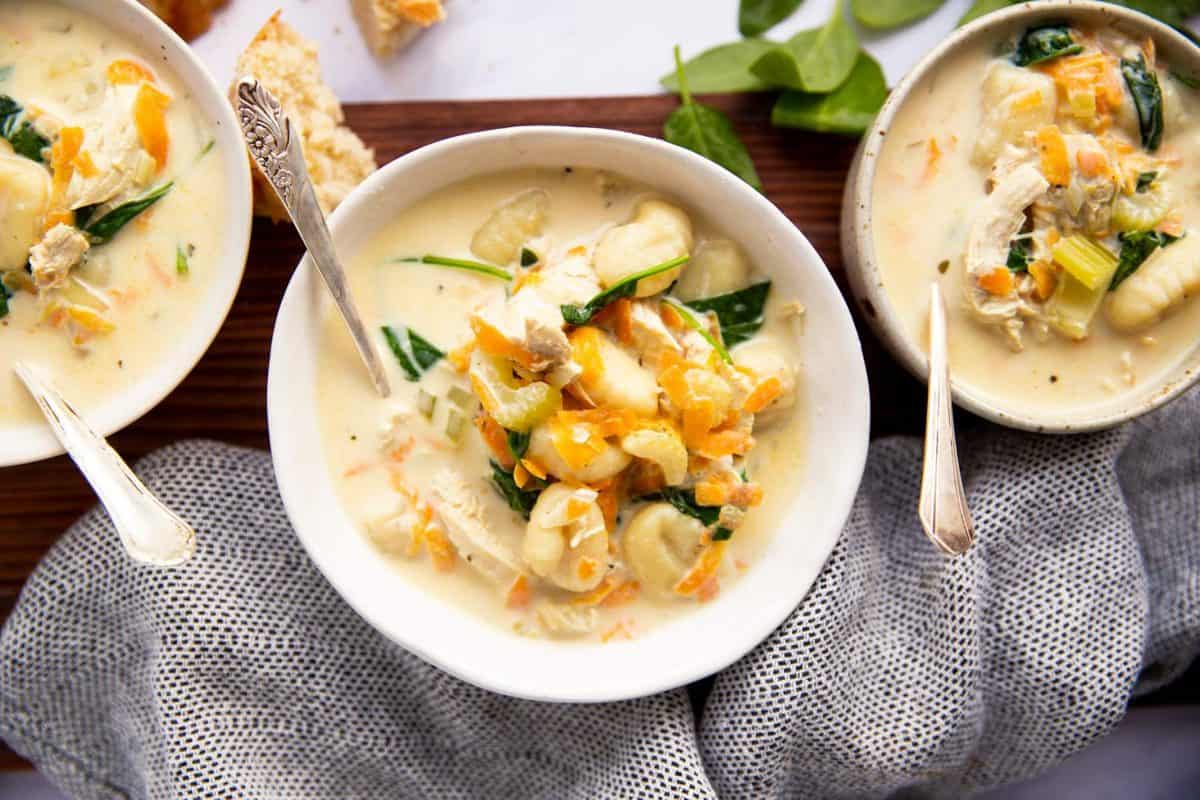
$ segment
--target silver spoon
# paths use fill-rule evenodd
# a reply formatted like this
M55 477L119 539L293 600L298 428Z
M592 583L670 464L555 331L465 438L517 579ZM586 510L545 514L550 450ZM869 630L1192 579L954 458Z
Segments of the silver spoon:
M195 531L154 496L106 441L95 433L52 385L27 364L18 361L12 367L36 402L62 445L89 483L112 519L121 541L129 555L138 561L159 566L174 566L187 561L195 551Z
M330 291L380 395L386 398L390 395L390 385L382 364L353 301L345 272L336 255L332 239L307 171L299 138L293 135L291 123L272 94L255 79L247 76L239 80L236 93L236 110L252 160L273 188L289 215Z
M951 555L960 555L966 552L974 542L975 534L963 487L957 451L949 377L945 309L939 286L933 283L930 295L930 345L927 411L923 467L919 507L919 515L926 534L939 548Z

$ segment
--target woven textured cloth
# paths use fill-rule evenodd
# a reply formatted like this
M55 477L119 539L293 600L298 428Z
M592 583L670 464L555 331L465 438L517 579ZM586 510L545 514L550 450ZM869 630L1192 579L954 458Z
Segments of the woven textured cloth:
M684 690L619 704L576 706L533 703L495 696L443 674L384 639L347 608L309 562L287 524L266 454L199 441L166 448L138 466L146 481L204 533L194 561L170 572L136 565L124 557L105 514L93 512L69 530L31 577L0 638L0 735L73 796L85 798L791 798L882 797L901 788L914 796L964 796L974 789L1029 776L1102 736L1121 718L1131 693L1160 685L1180 673L1200 648L1200 538L1197 534L1200 396L1195 394L1144 420L1105 434L1064 438L1039 437L988 428L966 439L964 469L981 540L968 557L946 559L925 542L915 519L919 443L901 439L876 441L852 519L813 589L793 616L753 653L718 676L698 718Z

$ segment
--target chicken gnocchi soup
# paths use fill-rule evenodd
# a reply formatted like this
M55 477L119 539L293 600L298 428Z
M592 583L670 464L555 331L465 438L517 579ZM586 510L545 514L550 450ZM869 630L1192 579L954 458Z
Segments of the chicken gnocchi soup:
M659 621L711 601L751 565L800 478L802 435L793 352L802 308L777 294L738 247L677 204L630 180L600 172L572 168L495 174L440 190L402 212L351 264L350 281L389 361L395 395L384 401L375 394L340 320L332 314L325 320L318 391L325 452L342 500L371 542L406 580L522 635L606 641L635 638Z
M1200 287L1200 121L1196 90L1157 55L1153 39L1133 39L1116 29L1084 30L1063 22L1016 32L1010 41L976 46L950 58L912 90L886 137L874 185L874 239L885 289L912 338L924 340L929 282L942 280L947 298L959 298L949 314L951 368L956 381L966 382L1002 407L1031 407L1060 412L1101 406L1128 392L1149 392L1194 349L1200 327L1200 304L1190 298Z
M185 330L221 253L218 225L222 195L222 167L207 125L183 86L160 60L88 16L46 2L0 2L0 428L41 421L40 413L12 374L12 362L21 359L45 365L71 401L84 409L95 408L158 367L179 331Z

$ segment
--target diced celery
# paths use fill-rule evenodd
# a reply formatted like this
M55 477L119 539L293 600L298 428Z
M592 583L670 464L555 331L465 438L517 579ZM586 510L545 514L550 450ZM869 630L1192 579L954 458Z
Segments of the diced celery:
M446 435L451 441L456 443L460 441L466 425L466 417L452 409L448 413L445 431Z
M1118 265L1118 258L1102 245L1083 235L1077 234L1060 240L1052 249L1053 260L1063 267L1067 273L1089 290L1103 290L1107 288Z
M455 405L464 410L468 410L472 408L476 400L475 396L471 393L457 386L451 386L447 393L448 399Z
M476 350L471 359L469 374L476 393L486 410L500 425L508 430L524 433L557 412L562 406L561 390L545 382L535 381L523 385L512 375L512 369L506 360Z
M1116 200L1113 208L1112 221L1113 227L1120 232L1139 232L1151 230L1161 223L1170 212L1170 203L1164 190L1156 187L1143 192L1130 195L1122 194Z
M1069 273L1064 273L1060 278L1058 287L1046 307L1047 319L1053 327L1068 337L1078 340L1085 338L1088 334L1091 321L1097 312L1107 292L1107 282L1095 289L1089 288Z
M419 389L417 401L418 410L425 419L432 420L436 406L436 397L430 393L423 389Z

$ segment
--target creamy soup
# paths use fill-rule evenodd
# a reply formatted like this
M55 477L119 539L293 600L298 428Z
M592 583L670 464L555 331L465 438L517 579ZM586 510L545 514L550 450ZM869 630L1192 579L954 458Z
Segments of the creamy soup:
M161 56L107 29L99 20L46 2L0 2L0 299L0 430L41 420L39 412L11 372L14 360L25 360L44 366L71 401L83 409L95 408L160 366L181 331L186 330L219 260L223 192L221 155L213 149L212 133L183 84L169 71Z
M398 577L522 635L609 641L634 638L659 621L720 598L720 590L751 566L794 491L803 453L794 346L801 307L776 293L737 247L704 221L634 181L583 169L505 172L440 190L407 209L349 265L352 288L390 365L394 396L385 401L376 396L339 317L325 320L318 391L326 458L345 506L380 553L394 564Z
M950 360L953 378L998 406L1070 414L1149 392L1194 349L1200 329L1200 304L1190 298L1200 287L1200 122L1197 95L1156 56L1153 40L1132 40L1113 30L1080 30L1063 24L1016 32L1010 41L982 43L945 61L914 88L887 133L874 184L874 243L885 289L910 337L924 343L930 282L940 280L949 303Z

